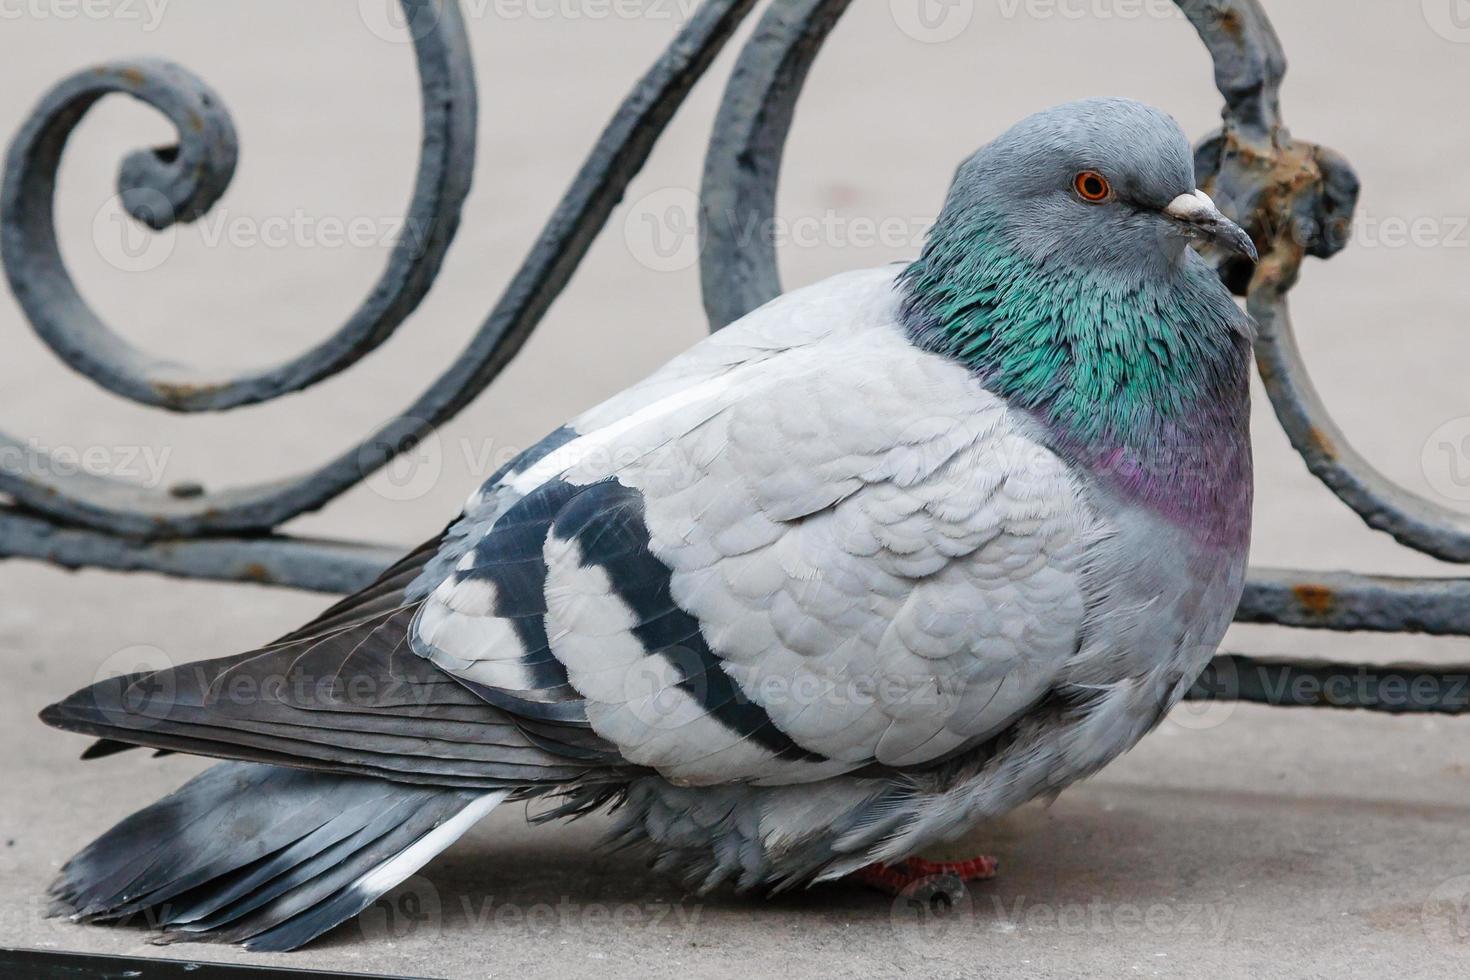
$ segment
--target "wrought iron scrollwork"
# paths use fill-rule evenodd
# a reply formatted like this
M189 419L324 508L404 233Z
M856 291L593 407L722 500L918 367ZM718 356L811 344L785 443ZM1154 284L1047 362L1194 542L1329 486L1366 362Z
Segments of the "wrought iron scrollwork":
M261 581L334 591L371 578L379 553L365 559L357 546L283 539L269 533L294 516L319 508L379 469L471 402L514 356L568 280L673 114L755 1L719 0L703 5L620 107L506 292L460 356L414 403L367 438L317 469L283 481L184 496L83 473L46 481L15 469L0 470L0 487L19 507L0 512L0 552L48 559L66 565L89 564ZM158 225L200 217L222 192L234 164L234 135L221 102L184 69L158 62L108 66L82 73L55 88L22 129L8 157L0 235L7 274L28 318L62 356L102 385L136 401L177 410L224 409L298 390L347 366L386 338L425 295L454 234L473 165L475 142L475 91L468 42L457 4L438 0L400 0L418 58L425 110L424 146L411 220L433 234L407 236L425 243L420 251L397 251L369 301L339 333L301 359L251 378L202 385L124 345L82 303L59 257L51 217L55 168L66 137L92 102L113 91L133 94L160 108L180 128L181 146L129 156L121 177L124 202L153 201L156 193L175 203L171 211L133 211ZM235 533L251 560L241 562L220 536ZM190 183L197 162L216 161L204 179ZM0 447L22 448L14 438L0 435Z
M49 482L0 468L0 488L13 503L0 509L0 554L198 577L255 580L328 592L360 587L396 556L387 545L293 539L274 532L285 520L330 502L466 407L514 356L571 276L676 110L753 7L756 0L706 0L619 107L506 291L460 356L412 405L357 445L316 469L284 481L183 497L85 474ZM346 368L381 343L410 315L432 285L458 224L475 152L475 83L464 26L454 0L399 0L414 38L423 100L425 133L407 236L363 305L325 342L279 366L237 378L209 379L135 349L107 329L78 295L57 250L51 205L57 164L67 137L93 102L118 91L145 100L170 119L180 134L178 147L134 153L121 166L118 191L129 214L157 229L204 215L228 185L237 148L228 111L204 83L178 66L158 61L129 62L82 72L55 86L11 145L0 203L0 249L14 294L39 334L69 365L103 386L136 402L181 412L225 410L300 390ZM1196 163L1202 184L1255 238L1264 257L1258 268L1222 265L1221 277L1243 296L1260 326L1258 362L1278 418L1313 472L1368 523L1410 547L1443 560L1470 564L1470 518L1396 486L1353 451L1315 393L1292 332L1287 300L1306 255L1328 258L1344 246L1359 188L1350 164L1330 150L1294 139L1282 123L1279 92L1287 64L1281 45L1258 0L1176 0L1210 52L1225 105L1222 130L1200 145ZM768 6L737 59L718 113L701 191L701 274L711 329L718 329L781 292L774 241L741 230L772 227L783 149L807 72L851 0L783 0ZM1324 629L1470 636L1470 579L1427 579L1255 569L1239 613L1241 621ZM1470 711L1453 678L1470 675L1470 668L1397 668L1435 679L1442 694L1411 709L1383 700L1379 688L1395 671L1348 665L1283 663L1222 655L1196 688L1195 696L1398 710ZM1269 682L1367 671L1369 694L1305 702L1273 692L1295 689Z
M472 172L475 147L476 92L466 35L456 7L408 4L404 11L414 22L425 132L407 224L414 232L403 236L368 297L339 330L312 349L280 365L234 378L209 378L174 362L153 357L114 334L81 298L61 257L52 221L56 173L66 142L87 111L104 96L123 92L163 112L179 134L176 146L135 152L124 160L117 179L121 202L130 215L156 230L202 217L227 189L238 155L234 127L222 100L202 81L180 66L157 60L128 61L81 71L47 93L11 145L0 203L0 248L11 289L39 335L65 362L100 385L134 402L180 412L218 411L272 399L309 386L344 369L385 341L428 293L457 227ZM121 538L190 538L223 531L265 531L332 498L377 468L413 435L394 423L319 470L268 484L181 495L92 474L40 477L32 473L0 471L0 488L21 506L64 525L76 525ZM0 435L0 445L18 445L12 437ZM58 467L38 468L55 475Z

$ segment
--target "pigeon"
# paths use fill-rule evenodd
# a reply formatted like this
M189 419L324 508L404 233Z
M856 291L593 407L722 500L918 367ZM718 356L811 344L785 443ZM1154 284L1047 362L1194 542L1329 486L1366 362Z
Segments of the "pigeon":
M125 819L69 861L52 887L54 913L97 922L144 914L166 939L229 941L257 950L292 950L366 909L503 803L524 801L537 822L610 812L612 844L635 848L700 892L722 886L764 894L850 876L898 889L934 872L984 878L995 860L935 861L925 857L1027 801L1050 798L1135 745L1183 696L1214 654L1244 589L1253 495L1248 419L1252 325L1200 249L1257 259L1253 241L1196 188L1190 142L1168 114L1128 99L1091 99L1033 114L964 161L917 260L843 275L781 295L545 438L483 483L444 532L294 633L242 655L106 679L42 711L48 725L96 737L89 757L138 746L223 759L168 797Z

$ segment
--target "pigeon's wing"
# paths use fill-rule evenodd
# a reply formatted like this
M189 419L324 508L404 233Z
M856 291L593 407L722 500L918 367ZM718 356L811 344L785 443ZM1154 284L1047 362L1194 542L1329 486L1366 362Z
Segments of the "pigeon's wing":
M399 560L367 588L336 603L312 621L267 646L238 655L159 670L142 670L107 677L42 711L41 719L59 728L99 737L85 755L92 759L135 746L301 768L380 777L400 782L471 788L543 786L575 783L595 771L600 779L614 778L624 765L616 750L583 725L549 727L502 711L411 650L407 634L427 588L420 581L435 581L432 564L457 548L467 529L459 522ZM560 431L524 453L491 479L492 483L535 461L567 438Z
M785 297L703 343L649 379L534 446L485 484L443 536L411 554L368 588L272 646L222 660L104 680L43 712L47 722L121 743L439 785L485 788L618 781L647 766L684 782L808 780L874 766L924 765L998 732L1048 692L1076 648L1083 606L1080 566L1095 524L1067 467L1027 437L1002 404L956 364L916 351L896 328L891 270L839 278Z
M915 349L897 326L890 277L845 284L845 300L826 286L793 295L714 338L728 363L629 400L481 495L493 512L441 557L454 559L417 613L411 637L415 649L506 712L555 724L587 725L628 761L686 783L804 781L878 765L900 769L934 762L1000 732L1054 688L1078 646L1084 611L1083 560L1101 532L1069 467L1026 435L1026 427L962 367ZM800 338L782 346L772 323Z
M534 508L547 502L544 495L506 518L524 495L524 474L557 450L700 385L824 336L842 317L811 318L783 329L777 312L705 341L649 377L526 450L487 480L445 532L408 554L365 589L333 605L318 617L266 647L228 658L106 677L41 712L43 720L57 727L100 737L86 755L94 758L134 746L439 785L486 787L566 784L584 779L610 782L631 771L617 748L593 732L576 693L554 683L530 692L488 686L447 673L413 652L408 631L421 605L473 545L494 541L508 570L531 543L540 562ZM515 604L535 608L541 600L534 570L523 569ZM533 648L540 619L511 613L507 620L524 639L516 649ZM496 629L483 638L493 646Z
M413 652L407 636L417 610L473 545L498 548L507 573L520 575L518 588L507 590L515 606L534 609L542 602L535 569L519 561L525 553L541 554L534 508L547 504L545 494L508 516L525 495L524 474L568 443L616 425L687 390L825 336L842 317L812 318L783 330L779 312L753 317L745 328L708 339L641 382L558 430L510 461L471 496L461 516L440 535L409 553L370 585L269 646L229 658L109 677L42 711L42 719L57 727L100 737L86 755L95 758L134 746L447 785L488 786L565 783L585 777L608 781L629 768L616 748L592 731L578 695L555 680L531 691L479 684L464 672L454 677ZM521 652L538 649L539 615L524 616L508 606L505 618L484 623L484 656L509 628Z
M105 678L41 712L48 724L105 739L103 754L119 743L223 758L374 777L433 786L487 789L576 783L594 770L608 775L621 761L592 731L565 727L546 737L489 704L409 649L405 638L415 610L410 607L332 634L301 638L232 657Z

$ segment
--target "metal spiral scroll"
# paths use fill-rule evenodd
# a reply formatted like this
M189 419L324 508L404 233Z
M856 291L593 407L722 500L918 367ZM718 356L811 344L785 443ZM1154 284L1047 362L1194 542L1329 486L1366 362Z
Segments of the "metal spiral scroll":
M0 487L19 507L0 512L0 552L46 558L62 564L146 568L195 576L254 579L333 591L359 584L392 550L270 537L269 531L298 514L318 508L362 480L458 412L486 387L516 352L566 283L680 103L755 1L721 0L703 5L618 111L500 302L455 362L413 404L358 444L316 469L286 480L183 497L85 473L49 480L13 470L0 471ZM39 333L69 363L106 387L136 401L176 410L222 409L275 397L329 376L379 345L424 297L452 239L473 167L476 97L468 43L458 5L440 0L400 0L418 58L425 116L425 133L417 188L409 220L433 234L408 236L422 242L399 249L363 308L334 336L306 355L262 374L220 382L195 383L180 366L158 362L121 342L81 301L61 261L51 218L55 171L66 138L92 103L111 92L127 92L159 108L180 130L180 147L130 155L119 176L123 200L135 215L158 226L203 215L227 185L235 155L233 128L219 99L184 69L157 61L112 65L81 73L54 89L17 136L8 161L3 199L3 253L12 288ZM143 207L162 196L171 206L162 213ZM0 434L0 448L21 444ZM248 533L236 541L219 535Z
M402 415L335 459L295 479L184 498L86 475L45 483L17 472L0 472L0 487L17 505L0 508L0 553L78 565L146 569L194 577L250 579L325 591L348 591L364 584L397 555L391 546L285 538L270 532L289 518L329 502L465 407L514 356L569 279L677 108L755 4L755 0L706 0L618 109L507 290L461 355ZM475 86L463 22L453 0L399 0L416 44L426 132L410 219L418 233L396 251L369 299L331 338L285 364L241 378L200 379L180 365L152 358L112 334L80 299L59 257L52 220L55 172L64 142L93 102L115 91L142 98L167 116L181 133L179 147L132 154L118 176L122 202L133 216L157 228L204 215L227 186L235 161L234 129L221 102L203 83L179 67L152 61L113 65L76 75L54 88L15 140L6 169L0 242L13 291L39 334L71 366L110 390L141 403L176 411L221 410L273 398L335 374L375 348L410 314L429 289L456 230L472 167L475 142ZM1201 182L1255 237L1265 257L1258 269L1220 268L1260 323L1259 364L1281 423L1314 472L1369 524L1434 557L1470 563L1470 518L1396 487L1351 450L1316 396L1293 338L1286 302L1305 254L1328 258L1343 246L1359 188L1350 165L1329 150L1293 140L1280 121L1279 88L1287 66L1280 44L1258 0L1175 0L1208 46L1226 105L1223 130L1203 143L1196 156ZM716 330L781 292L773 241L744 234L744 229L771 228L782 154L797 100L814 58L852 0L780 0L769 6L734 66L715 125L701 195L701 271L710 326ZM1252 573L1239 619L1321 629L1470 635L1470 579L1416 579L1258 569ZM1460 668L1376 668L1264 661L1223 654L1196 687L1195 697L1458 713L1470 710ZM1393 706L1371 692L1343 700L1292 701L1293 679L1370 671L1374 685L1403 674L1437 680L1440 696L1411 709Z

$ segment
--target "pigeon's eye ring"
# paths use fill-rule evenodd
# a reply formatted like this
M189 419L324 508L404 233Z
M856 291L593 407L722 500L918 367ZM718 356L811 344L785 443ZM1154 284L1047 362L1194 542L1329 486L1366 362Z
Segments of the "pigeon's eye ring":
M1102 204L1112 197L1112 189L1108 180L1101 174L1095 171L1083 171L1077 175L1074 181L1074 188L1077 194L1086 202L1092 204Z

